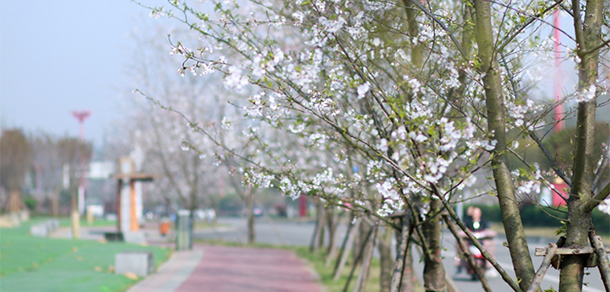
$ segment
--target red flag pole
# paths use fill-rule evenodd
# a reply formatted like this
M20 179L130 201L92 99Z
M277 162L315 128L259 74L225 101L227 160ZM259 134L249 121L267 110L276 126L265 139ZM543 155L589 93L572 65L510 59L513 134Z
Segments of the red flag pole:
M553 30L554 36L554 52L556 72L554 86L554 91L555 101L556 105L554 109L554 114L555 122L554 131L558 132L564 129L565 125L563 120L564 112L562 98L562 74L561 65L560 33L559 29L560 23L559 14L559 10L554 11L554 26Z

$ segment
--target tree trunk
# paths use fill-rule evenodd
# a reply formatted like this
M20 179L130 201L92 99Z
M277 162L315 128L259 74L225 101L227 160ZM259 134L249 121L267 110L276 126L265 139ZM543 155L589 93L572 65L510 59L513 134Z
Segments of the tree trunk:
M362 220L355 238L354 242L354 246L353 250L355 251L359 250L365 243L367 237L368 238L370 231L372 227L366 220Z
M18 213L20 210L21 203L20 194L18 191L11 191L10 193L10 197L8 205L9 205L9 212L14 213Z
M335 211L331 213L335 214L332 221L333 221L333 227L329 229L331 230L329 247L327 259L325 266L329 267L332 262L333 259L335 259L337 251L337 245L335 244L337 233L338 226L340 225L339 212Z
M491 163L499 201L504 228L515 273L520 280L519 285L524 291L530 286L535 273L525 236L514 190L512 178L508 167L506 155L507 144L506 139L506 126L504 100L502 92L502 83L497 61L494 55L495 46L491 23L491 11L490 2L486 0L474 0L475 12L475 33L478 46L478 56L481 62L480 73L484 76L483 81L485 89L487 114L488 114L488 130L496 142Z
M52 211L53 217L57 218L59 215L59 191L55 190L53 190L52 197Z
M320 212L316 211L316 219L315 223L314 228L310 242L309 248L309 252L313 253L314 252L316 248L316 244L318 236L320 226L319 213ZM318 210L318 208L315 209Z
M317 200L316 217L316 222L313 235L310 244L310 251L317 254L320 248L323 247L324 239L324 224L325 226L324 219L324 205L321 199L318 196Z
M406 254L403 271L402 280L401 291L406 292L416 292L416 287L420 286L419 280L418 280L413 267L413 256L412 246L411 242L408 242L405 250Z
M396 258L394 262L390 284L390 292L397 292L401 291L401 288L403 273L406 267L405 266L407 248L409 233L409 219L406 214L404 217L400 219L401 225L401 230L396 232ZM404 290L407 291L413 291L411 290Z
M77 198L77 188L73 187L71 189L71 210L70 214L71 218L71 224L72 238L77 239L80 237L80 214L78 213Z
M254 226L255 222L254 211L254 192L251 190L247 190L246 193L246 197L248 212L247 220L248 240L248 244L252 244L255 243L256 239Z
M394 262L391 279L390 290L392 292L397 292L401 291L408 292L414 292L417 281L417 279L413 270L412 261L412 255L410 237L412 234L412 230L411 221L409 215L406 215L400 219L401 230L394 233L397 239L396 246L396 258Z
M348 257L349 257L350 251L349 247L351 246L358 231L360 222L360 218L357 218L354 224L349 223L347 232L342 245L340 254L336 263L333 274L334 274L333 279L336 282L341 274L343 267L344 267Z
M594 88L595 97L588 101L581 101L578 105L577 128L576 146L574 154L574 160L572 186L568 200L568 216L565 247L576 248L588 246L588 234L591 227L590 222L591 210L585 206L591 199L595 157L593 155L595 124L595 113L597 97L596 85L598 74L599 50L595 49L600 43L602 13L604 9L602 0L588 0L586 6L584 24L581 24L580 2L573 1L574 14L580 17L574 17L575 36L578 43L577 53L581 60L579 68L579 93ZM584 270L586 258L580 256L563 257L561 265L559 290L563 292L581 291L583 282Z
M327 216L326 216L328 232L329 240L326 252L328 256L329 255L330 255L332 251L336 249L335 238L336 229L338 225L337 211L336 211L331 207L329 207L326 213Z
M189 217L189 223L188 227L189 227L188 233L189 243L189 250L192 250L193 244L193 235L195 226L195 212L198 207L197 197L198 193L199 179L199 174L195 173L191 188L189 199L190 201L189 212L190 210ZM194 157L194 161L193 162L196 170L198 168L200 159L198 157Z
M386 226L381 234L380 232L378 247L380 256L380 292L390 292L390 285L392 277L393 260L391 251L392 239L392 227Z
M355 285L353 292L361 292L365 291L365 288L370 268L370 264L372 259L377 235L377 230L378 230L377 226L371 226L372 230L369 232L372 232L372 236L366 238L369 240L365 240L365 248L360 272Z
M442 291L446 291L447 287L445 280L445 271L442 263L441 250L442 246L441 237L441 220L439 212L442 206L439 200L434 199L430 201L430 212L427 214L434 217L429 218L422 226L424 238L430 252L424 256L424 284L425 290L431 292Z
M345 283L344 287L343 292L347 292L348 290L349 285L357 267L361 260L365 252L365 248L369 240L372 240L371 237L373 233L373 228L369 228L368 231L364 237L361 241L361 246L356 246L354 247L355 255L352 267L349 275ZM361 225L365 224L364 220Z
M188 225L188 233L189 231L188 237L189 245L188 249L192 251L193 243L193 235L195 226L195 212L197 208L197 204L196 200L197 194L197 188L195 187L191 189L190 198L189 214L188 219L189 220Z
M324 247L325 236L326 226L325 228L326 223L326 219L325 210L324 204L320 198L318 201L318 220L320 220L319 224L317 225L319 226L317 236L317 244L315 248L314 247L314 252L317 253Z
M408 33L411 38L417 38L419 35L419 24L417 20L417 14L419 13L417 9L410 0L403 0L407 17ZM411 64L416 68L414 69L419 70L423 62L423 58L424 48L421 43L417 43L411 47Z

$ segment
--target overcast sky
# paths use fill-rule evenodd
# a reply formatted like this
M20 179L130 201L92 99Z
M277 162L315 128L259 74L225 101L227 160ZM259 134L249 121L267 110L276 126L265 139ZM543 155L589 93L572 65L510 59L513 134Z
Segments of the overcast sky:
M0 123L2 127L22 128L29 132L40 130L58 135L78 135L78 124L71 114L71 110L91 110L93 114L85 123L86 139L100 146L104 133L108 131L112 121L120 119L118 94L130 58L133 54L133 44L128 35L134 25L142 24L149 12L128 0L83 1L69 0L32 0L10 1L0 0ZM164 3L160 1L143 1L150 3Z

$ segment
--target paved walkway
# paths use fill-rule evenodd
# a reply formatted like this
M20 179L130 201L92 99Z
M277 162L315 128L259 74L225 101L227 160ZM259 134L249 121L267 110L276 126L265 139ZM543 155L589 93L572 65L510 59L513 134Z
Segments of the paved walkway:
M203 250L199 249L195 249L191 251L176 251L167 262L160 267L157 272L144 279L128 290L128 292L173 292L189 277L202 258Z
M199 292L203 291L224 292L320 292L321 288L316 281L314 275L298 257L291 251L271 249L217 246L195 246L193 250L176 252L157 272L131 288L128 292L142 292L146 291L163 292Z

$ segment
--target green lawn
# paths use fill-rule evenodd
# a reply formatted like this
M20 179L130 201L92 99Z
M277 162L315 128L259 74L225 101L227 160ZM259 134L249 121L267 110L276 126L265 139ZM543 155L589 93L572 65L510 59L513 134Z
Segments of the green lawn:
M195 229L198 230L211 230L219 228L230 228L233 226L230 224L214 223L197 221L195 223Z
M157 267L168 258L171 251L163 248L122 243L105 243L89 240L78 240L34 237L29 235L29 226L41 221L35 219L16 228L0 228L0 291L6 292L15 291L123 291L137 282L122 275L113 275L114 256L117 252L140 250L148 250L154 253L155 263Z

